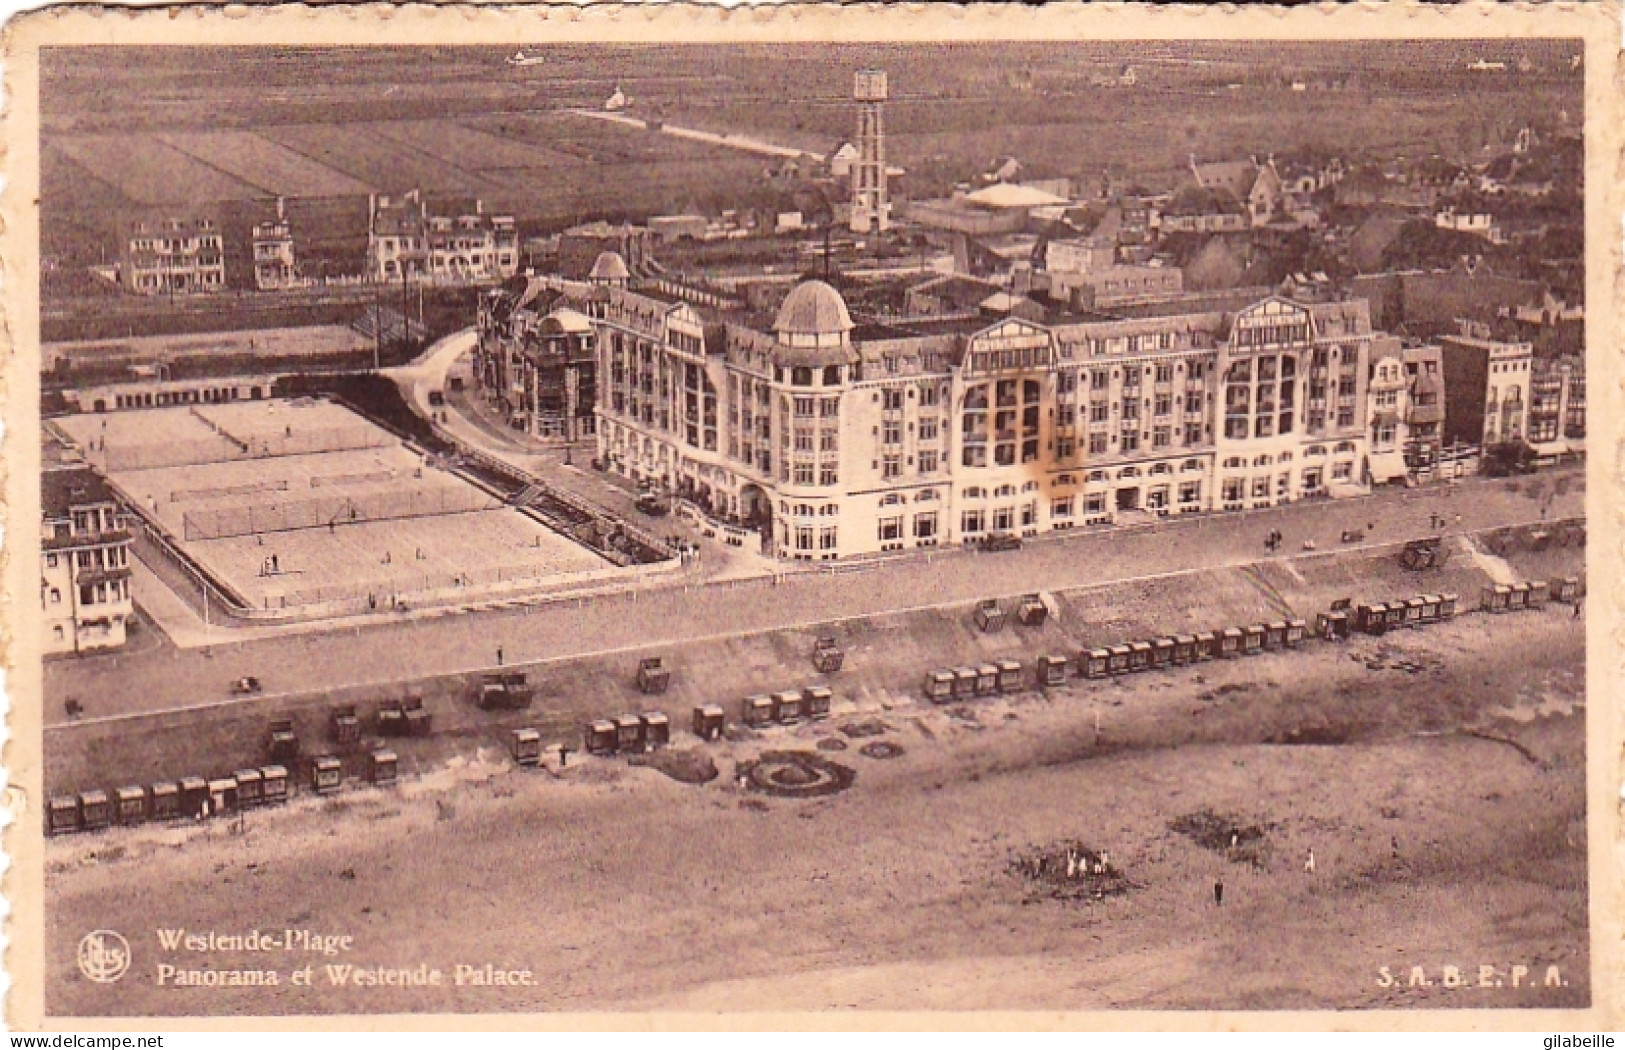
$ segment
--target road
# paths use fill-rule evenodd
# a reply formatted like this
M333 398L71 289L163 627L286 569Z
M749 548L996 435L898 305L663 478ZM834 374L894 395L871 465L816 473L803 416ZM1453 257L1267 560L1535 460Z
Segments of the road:
M1429 513L1444 513L1454 533L1538 520L1543 504L1549 519L1584 516L1583 474L1577 471L1511 482L1474 479L1446 487L1384 493L1355 501L1301 503L1257 514L1197 517L1136 529L1080 531L998 555L949 550L876 562L838 574L819 572L639 592L610 598L471 613L216 645L212 648L98 656L52 662L45 666L46 722L63 721L62 701L77 697L92 717L224 701L227 683L240 676L257 675L271 693L298 693L474 670L492 665L499 645L509 665L596 652L671 645L686 641L1041 590L1061 590L1165 573L1256 562L1267 556L1261 540L1273 528L1286 537L1280 557L1302 557L1301 544L1311 539L1323 550L1337 549L1340 531L1375 523L1365 542L1379 545L1430 533ZM1558 480L1566 491L1551 495ZM1538 483L1540 498L1527 494Z
M778 145L744 135L707 132L663 123L659 132L670 136L738 150L758 155L792 159L812 157L807 151ZM620 124L646 131L650 127L646 120L619 113L577 109L570 109L565 111L577 116Z
M672 516L654 521L634 508L636 494L628 484L590 468L595 449L585 442L567 450L555 444L543 444L507 427L475 390L467 357L478 337L471 328L442 339L411 364L384 371L397 382L413 409L444 435L508 463L560 491L573 495L660 535L675 535L688 542L703 543L705 555L689 575L700 580L735 579L786 571L771 558L716 542L704 542L698 530ZM429 404L431 390L444 390L446 403L443 409ZM448 389L449 377L462 376L464 390L458 393Z

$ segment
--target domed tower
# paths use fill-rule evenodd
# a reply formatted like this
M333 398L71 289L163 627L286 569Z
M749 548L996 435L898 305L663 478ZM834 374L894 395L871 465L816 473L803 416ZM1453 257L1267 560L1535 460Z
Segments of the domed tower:
M631 276L626 263L618 253L606 251L598 255L587 277L591 283L598 286L625 288Z
M774 355L775 363L782 368L824 368L840 365L843 370L858 358L851 345L850 334L854 326L844 300L835 289L823 281L813 280L798 284L785 299L778 312L773 328L780 349Z
M808 281L796 286L782 304L773 326L776 344L772 351L777 407L774 431L777 482L801 500L792 507L799 516L816 515L818 520L780 523L781 552L794 545L793 557L835 556L833 533L839 511L835 501L847 474L841 459L851 442L839 438L844 414L842 402L846 384L853 380L859 356L851 341L853 322L838 291L822 281ZM830 530L830 549L806 550L812 531Z

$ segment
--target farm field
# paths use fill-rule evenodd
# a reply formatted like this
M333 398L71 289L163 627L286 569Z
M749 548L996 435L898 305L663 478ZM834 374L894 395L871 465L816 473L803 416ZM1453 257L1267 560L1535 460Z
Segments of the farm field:
M398 143L452 165L479 172L513 169L543 171L582 164L581 158L543 148L542 144L518 142L450 121L411 121L361 125L361 129Z
M216 169L149 135L95 135L91 136L69 136L51 140L51 146L123 195L132 206L174 203L202 203L250 199L262 193L261 189Z
M289 197L335 197L368 194L371 187L321 164L316 163L259 135L247 132L231 131L199 133L170 133L158 136L162 142L230 174L270 195Z
M490 191L491 183L422 150L384 136L366 124L307 124L265 128L262 132L269 139L319 163L386 192L401 192L415 187L424 191L477 196Z

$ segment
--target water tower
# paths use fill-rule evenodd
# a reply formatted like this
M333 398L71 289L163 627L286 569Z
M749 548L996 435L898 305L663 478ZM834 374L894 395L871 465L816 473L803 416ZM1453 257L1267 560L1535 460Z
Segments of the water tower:
M854 98L858 105L857 158L851 169L852 200L850 226L852 232L867 233L887 230L890 226L890 204L887 193L882 112L888 93L886 72L879 70L863 70L855 73Z

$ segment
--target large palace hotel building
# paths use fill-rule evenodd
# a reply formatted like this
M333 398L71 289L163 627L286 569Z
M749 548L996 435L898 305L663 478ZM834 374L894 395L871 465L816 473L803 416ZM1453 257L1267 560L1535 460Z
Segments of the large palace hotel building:
M622 477L670 489L713 517L759 527L764 548L785 559L820 560L973 541L997 533L1026 536L1083 525L1127 522L1168 515L1260 508L1309 497L1357 494L1369 484L1367 387L1373 342L1391 338L1372 331L1365 300L1305 303L1273 295L1238 310L1041 324L1013 317L855 324L841 295L826 283L807 280L790 291L767 330L733 320L710 321L690 302L617 284L594 286L583 304L597 335L599 463Z

